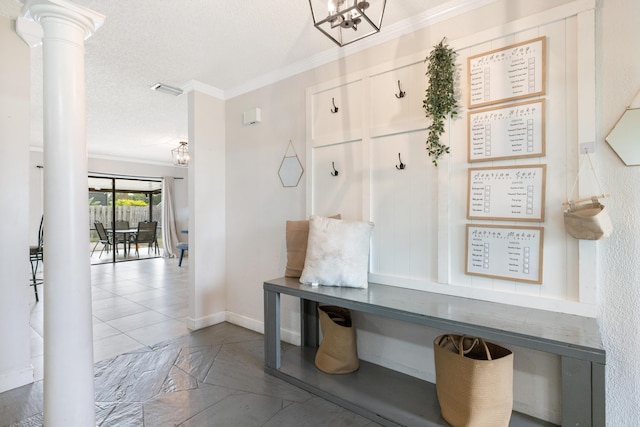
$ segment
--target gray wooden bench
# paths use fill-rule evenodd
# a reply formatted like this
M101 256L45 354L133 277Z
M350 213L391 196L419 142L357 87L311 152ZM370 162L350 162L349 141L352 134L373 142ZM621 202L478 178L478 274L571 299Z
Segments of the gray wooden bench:
M319 339L317 304L332 304L354 310L442 330L446 332L479 336L491 341L559 355L561 359L562 383L562 426L605 426L605 355L596 320L591 318L394 287L371 283L368 289L343 288L303 285L293 278L280 278L264 281L265 357L265 371L385 426L444 426L448 425L441 417L434 384L362 360L358 372L346 375L326 375L315 368L314 359ZM280 336L280 294L289 295L300 298L301 346L282 351ZM534 426L551 424L514 411L510 426Z

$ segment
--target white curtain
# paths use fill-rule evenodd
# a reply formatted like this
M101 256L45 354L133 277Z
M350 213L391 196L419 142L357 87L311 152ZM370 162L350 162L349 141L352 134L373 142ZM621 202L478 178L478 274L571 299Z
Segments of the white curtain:
M174 177L168 176L163 178L162 197L163 202L162 217L162 234L164 250L163 257L171 258L176 257L176 246L179 241L178 236L176 231L173 196L174 190Z

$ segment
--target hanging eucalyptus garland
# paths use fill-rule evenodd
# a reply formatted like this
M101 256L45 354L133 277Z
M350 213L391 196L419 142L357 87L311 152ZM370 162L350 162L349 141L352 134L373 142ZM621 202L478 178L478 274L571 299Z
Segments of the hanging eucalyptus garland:
M426 115L432 122L428 129L428 135L426 143L428 153L437 168L439 158L444 154L450 152L450 147L441 143L440 138L444 130L447 116L454 117L457 113L458 106L454 90L455 72L456 66L455 61L457 53L445 43L444 39L435 46L426 59L428 64L426 74L429 83L423 104Z

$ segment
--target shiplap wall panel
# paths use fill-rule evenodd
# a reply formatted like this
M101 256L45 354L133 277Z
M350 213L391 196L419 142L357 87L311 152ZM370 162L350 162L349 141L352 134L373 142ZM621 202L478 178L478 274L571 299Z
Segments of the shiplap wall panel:
M371 135L375 137L395 133L411 131L425 127L424 111L422 105L422 101L424 97L425 77L426 67L423 60L418 62L397 68L370 77L370 101ZM398 98L399 93L398 81L405 95Z
M382 275L424 281L432 280L436 271L436 259L437 207L434 202L436 187L427 183L435 181L435 172L428 162L424 152L424 132L407 132L372 139L371 188L372 219L376 225L374 229L371 272ZM395 167L399 164L398 156L399 152L406 167L400 170Z
M578 131L576 123L568 124L565 128L564 141L574 141L574 143L567 143L564 147L566 160L564 175L565 194L570 197L569 193L578 170L578 144ZM565 279L567 291L564 298L574 301L579 301L580 290L578 286L571 286L571 284L580 284L579 269L580 262L571 262L569 261L579 259L579 248L577 244L566 244L564 258L566 275ZM575 112L577 118L578 89L578 85L566 85L566 81L576 81L578 73L578 62L574 60L565 62L565 70L564 83L566 88L565 107L565 112ZM578 43L577 21L576 17L570 17L565 20L565 44L567 50L577 49ZM561 186L563 177L562 171L558 171L557 183ZM563 227L562 218L553 218L558 223L556 227ZM549 213L554 212L549 205ZM561 209L554 205L553 209Z
M323 146L314 148L312 152L314 166L312 170L314 184L313 199L313 209L311 213L327 216L339 214L345 219L362 220L362 140L354 141ZM338 172L338 176L332 176L332 162Z
M567 100L575 90L575 79L566 78L572 74L570 67L576 60L576 46L574 42L567 43L566 20L561 20L539 27L539 34L547 36L547 56L546 79L547 92L546 127L546 156L537 161L547 164L547 192L546 197L544 261L546 266L539 295L544 297L563 300L568 298L568 287L578 288L578 282L568 283L567 278L567 270L569 266L578 264L578 256L567 259L567 247L575 244L565 232L562 211L562 204L566 197L564 186L567 175L567 165L575 162L575 152L567 152L565 145L573 145L568 138L572 124L577 121L576 111L567 108ZM519 285L517 290L526 296L526 287Z
M323 145L350 140L360 139L362 127L362 83L359 79L312 95L312 136L315 146ZM331 112L336 106L337 112Z
M580 289L580 251L591 252L588 246L580 244L565 232L561 204L566 200L577 170L580 120L580 84L588 84L589 78L578 78L584 73L594 78L595 67L580 67L583 38L581 32L592 34L588 19L582 19L571 8L565 7L566 17L553 17L551 12L529 17L504 28L494 28L465 39L450 41L458 53L459 97L462 104L457 118L450 121L442 140L451 147L451 156L441 160L439 168L433 166L425 151L428 120L423 117L422 104L426 82L423 53L409 56L307 90L307 105L312 107L308 125L312 130L309 144L312 157L307 166L312 180L308 185L313 213L331 214L339 211L346 217L354 217L358 209L363 220L373 220L376 225L372 242L371 279L382 283L575 313L593 313L591 292ZM547 49L545 59L546 93L538 97L546 100L545 126L546 155L541 157L480 162L473 166L513 166L531 164L547 164L544 222L481 221L466 219L466 203L468 187L467 136L467 57L539 37L546 37ZM466 224L487 224L544 226L543 279L540 285L502 279L465 275ZM346 126L341 132L335 129L337 118L319 109L331 104L331 97L348 107ZM337 180L329 175L331 160L339 170L340 155L346 156L346 175ZM388 166L398 164L397 152L408 166L408 170L398 171ZM407 93L403 99L396 98L398 79ZM359 112L362 128L356 123ZM575 3L574 8L579 9L583 3ZM495 105L509 106L509 102Z

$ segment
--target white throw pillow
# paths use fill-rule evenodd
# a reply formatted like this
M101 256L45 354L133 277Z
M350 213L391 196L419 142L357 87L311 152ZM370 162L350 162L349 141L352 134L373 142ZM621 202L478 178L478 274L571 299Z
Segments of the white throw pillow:
M353 221L341 220L312 215L310 219L307 249L304 266L300 279L300 283L361 288L368 288L368 268L370 241L373 226L372 222Z

